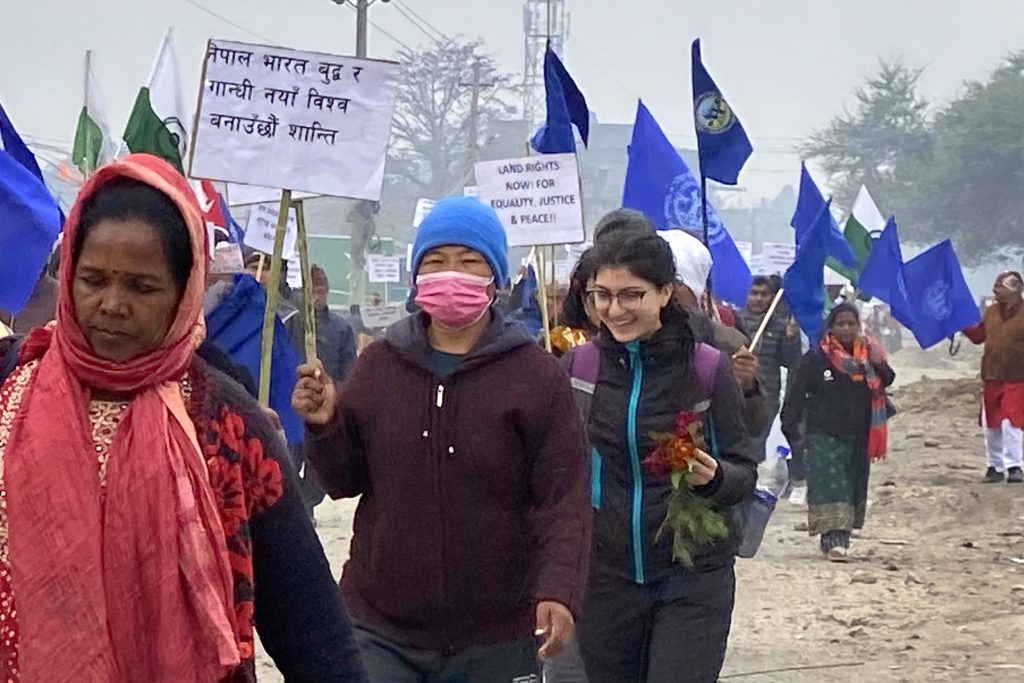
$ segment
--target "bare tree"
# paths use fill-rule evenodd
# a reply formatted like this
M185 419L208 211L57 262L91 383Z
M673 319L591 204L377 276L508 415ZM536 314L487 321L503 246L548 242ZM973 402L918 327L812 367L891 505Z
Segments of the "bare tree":
M476 128L485 139L490 122L515 114L514 99L516 92L511 75L500 72L493 57L481 52L482 43L450 41L417 51L401 50L398 57L405 66L404 78L399 90L393 125L388 170L413 184L421 196L437 197L459 191L470 178L470 144L480 145L484 140L470 141L470 132L473 128L474 65L479 63L479 77L475 80L477 89Z

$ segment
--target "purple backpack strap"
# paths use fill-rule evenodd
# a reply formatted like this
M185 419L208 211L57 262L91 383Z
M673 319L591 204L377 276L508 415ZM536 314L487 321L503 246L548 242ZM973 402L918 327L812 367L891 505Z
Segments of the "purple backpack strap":
M699 402L708 401L712 399L715 389L717 368L721 357L721 352L708 344L698 343L694 355L694 368L697 379Z
M571 354L569 371L573 388L588 394L593 394L599 375L601 357L599 348L591 341L571 350Z

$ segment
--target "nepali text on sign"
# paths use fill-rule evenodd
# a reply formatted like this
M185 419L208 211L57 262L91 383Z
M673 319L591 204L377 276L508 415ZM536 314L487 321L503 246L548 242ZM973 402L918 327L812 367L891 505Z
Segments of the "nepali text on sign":
M366 264L368 275L368 281L375 284L380 283L401 283L401 258L397 257L377 255L368 255L366 258Z
M510 246L545 245L583 242L585 238L577 162L574 154L554 154L517 159L480 162L476 164L476 176L480 200L494 207L506 229Z
M274 239L279 216L279 204L274 203L252 205L249 215L244 238L244 244L250 248L268 254L273 254ZM288 260L294 257L296 249L297 237L297 224L295 208L289 210L282 254L282 258Z
M344 57L211 39L205 58L190 170L191 176L269 187L279 187L321 194L379 201L400 66L395 63Z

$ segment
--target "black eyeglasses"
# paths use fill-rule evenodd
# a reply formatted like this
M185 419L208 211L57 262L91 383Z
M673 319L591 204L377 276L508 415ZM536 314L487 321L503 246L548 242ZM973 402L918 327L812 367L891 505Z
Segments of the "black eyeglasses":
M590 302L598 309L604 310L610 308L612 302L614 299L623 310L631 311L639 308L645 295L649 290L628 289L613 293L609 291L601 289L587 290L587 296Z

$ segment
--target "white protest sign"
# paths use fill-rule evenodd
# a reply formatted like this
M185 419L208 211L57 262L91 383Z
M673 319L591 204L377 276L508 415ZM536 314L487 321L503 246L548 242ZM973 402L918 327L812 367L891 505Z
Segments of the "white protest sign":
M752 275L761 275L766 274L764 255L762 254L757 254L751 257L749 265Z
M249 214L244 239L244 244L253 249L268 254L273 254L274 240L279 213L279 204L260 204L252 207ZM288 260L295 254L297 238L297 224L295 208L291 208L289 212L282 254L282 258Z
M382 283L401 283L401 258L397 257L376 255L368 255L366 258L366 266L368 274L368 281L375 284Z
M368 200L379 201L396 92L402 67L395 63L361 59L211 39L205 57L190 168L191 176L273 188L282 188Z
M424 220L431 211L435 205L437 201L426 198L419 198L416 205L412 226L414 229L418 229Z
M763 266L767 274L783 274L795 260L796 254L796 245L789 243L764 242L762 246Z
M403 307L399 305L368 305L361 307L360 311L363 324L368 328L374 329L387 327L401 320L402 317Z
M585 238L577 163L574 154L552 154L518 159L478 162L475 168L480 200L494 207L506 229L509 246L547 245L582 242Z
M228 185L227 196L231 206L242 206L280 201L281 188L276 188L237 184L233 183ZM292 200L305 199L320 196L314 193L302 192L292 192Z
M735 245L749 268L753 255L753 245L751 242L741 241L735 241Z

